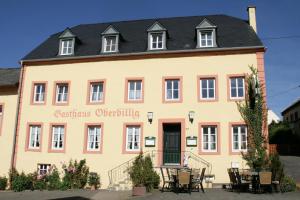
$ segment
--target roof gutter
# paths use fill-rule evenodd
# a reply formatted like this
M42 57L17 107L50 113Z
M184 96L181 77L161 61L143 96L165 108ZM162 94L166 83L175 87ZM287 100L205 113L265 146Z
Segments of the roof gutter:
M75 60L87 59L94 58L94 59L99 58L117 58L131 56L155 55L164 55L173 54L204 53L221 52L230 51L251 50L256 50L261 52L265 52L266 51L266 47L262 46L251 46L247 47L234 47L218 48L198 49L179 50L155 51L140 52L132 53L128 53L108 54L99 55L81 56L67 56L50 58L40 59L34 59L22 60L19 62L23 64L35 62L54 61Z

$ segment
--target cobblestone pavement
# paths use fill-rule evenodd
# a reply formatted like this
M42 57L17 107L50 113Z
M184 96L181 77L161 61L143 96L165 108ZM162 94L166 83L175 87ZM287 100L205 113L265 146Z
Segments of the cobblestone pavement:
M258 194L229 192L221 189L207 189L206 193L198 192L194 192L190 194L183 193L177 194L170 192L166 192L162 193L157 190L143 197L131 197L131 191L114 191L112 192L105 190L92 191L88 190L79 190L57 191L34 191L16 192L8 191L0 192L0 200L66 200L128 200L128 199L135 200L195 200L234 200L279 200L283 199L290 200L300 200L300 191L287 193Z

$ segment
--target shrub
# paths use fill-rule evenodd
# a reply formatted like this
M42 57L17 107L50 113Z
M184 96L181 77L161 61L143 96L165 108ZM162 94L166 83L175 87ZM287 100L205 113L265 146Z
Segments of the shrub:
M90 172L88 178L88 182L90 186L94 186L96 190L100 185L100 176L95 172Z
M280 185L280 191L284 193L284 192L288 192L295 191L296 189L296 184L295 180L288 176L284 176L284 177L281 182Z
M30 189L32 190L33 189L33 185L32 180L30 176L26 176L23 171L20 175L14 176L12 180L13 180L12 183L12 189L17 192L18 192Z
M284 177L284 167L280 160L280 158L278 154L276 153L277 154L270 155L269 160L269 167L272 173L272 180L281 180L282 177Z
M33 185L35 191L36 190L43 190L47 189L47 186L46 177L42 177L44 178L40 178L35 181Z
M47 175L46 180L48 183L47 189L50 190L57 190L62 188L61 179L60 181L59 173L56 167L54 165L50 170L49 175Z
M0 190L5 190L7 186L7 178L5 177L0 177Z
M12 184L15 177L19 176L19 173L18 172L15 168L11 168L9 171L9 180L8 180L10 184L10 189L12 189Z
M75 160L73 163L72 159L69 163L68 167L64 165L63 168L65 173L63 179L63 183L62 188L65 189L65 188L72 189L80 189L84 188L87 182L88 175L89 171L89 169L86 165L86 160L84 159L85 160L81 160L78 162Z
M129 169L128 168L130 177L134 186L145 186L148 192L152 190L154 187L158 187L160 180L159 175L155 172L153 168L153 164L151 159L150 156L143 157L142 153L141 155L137 156L133 163L133 164Z

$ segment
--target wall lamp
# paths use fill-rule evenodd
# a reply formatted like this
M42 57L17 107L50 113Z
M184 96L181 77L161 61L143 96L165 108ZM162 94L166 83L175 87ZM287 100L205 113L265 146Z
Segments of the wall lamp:
M153 112L148 112L147 115L148 121L151 125L152 124L153 118Z
M189 119L190 122L193 123L195 115L195 112L193 111L189 111L188 115Z

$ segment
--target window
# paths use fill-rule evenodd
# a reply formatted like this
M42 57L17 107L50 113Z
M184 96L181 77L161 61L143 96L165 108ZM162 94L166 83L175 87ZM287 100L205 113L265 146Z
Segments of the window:
M63 125L56 125L52 126L52 134L51 149L54 150L62 150L64 149L65 137L65 126Z
M69 88L68 85L69 87L68 83L58 83L60 84L56 84L56 103L67 103L68 101L68 92Z
M73 54L74 40L72 39L65 39L61 40L61 50L60 55L71 55Z
M290 121L293 122L294 121L294 117L293 113L290 113Z
M232 126L232 149L234 152L243 151L247 150L247 129L245 125L240 125L236 126Z
M297 121L299 119L298 116L298 112L296 112L294 113L295 117L295 121Z
M142 148L140 146L141 136L141 127L139 126L127 126L126 129L126 151L138 151Z
M100 150L101 132L101 126L96 126L92 125L94 126L88 126L87 144L87 151L98 151Z
M143 87L142 89L142 80L129 80L127 84L129 85L127 87L128 89L127 93L128 101L133 101L142 100L143 96L142 91Z
M0 104L0 134L1 136L2 128L3 114L3 106L4 105Z
M200 47L213 47L213 31L199 31L200 37L199 35L200 39Z
M217 126L203 126L202 129L202 151L207 152L205 151L212 152L216 152L217 150Z
M245 94L245 92L244 87L245 89L244 82L244 78L242 77L231 77L230 80L230 97L231 99L235 99L244 98Z
M29 139L28 148L31 149L38 149L40 148L41 138L41 126L39 125L30 125L29 128Z
M178 79L168 79L170 80L165 80L165 100L170 101L179 101L181 97L180 90L181 89L180 86L180 80Z
M50 169L50 166L52 165L48 164L38 164L38 175L43 175L47 174Z
M153 50L159 49L163 49L164 47L163 42L164 44L163 37L164 39L163 34L164 33L151 33L150 40L150 45L151 43L150 49Z
M34 88L33 103L45 103L45 94L46 84L44 83L36 83L35 85L34 83Z
M116 52L117 50L117 36L105 36L104 39L104 52Z
M90 83L90 99L89 99L91 103L103 102L104 98L104 82L93 82L95 83Z
M214 100L216 98L215 83L215 78L202 78L204 79L200 79L200 89L201 87L200 95L200 99L209 100Z

